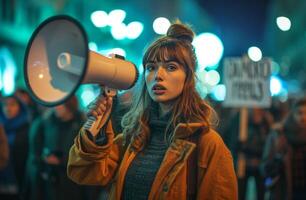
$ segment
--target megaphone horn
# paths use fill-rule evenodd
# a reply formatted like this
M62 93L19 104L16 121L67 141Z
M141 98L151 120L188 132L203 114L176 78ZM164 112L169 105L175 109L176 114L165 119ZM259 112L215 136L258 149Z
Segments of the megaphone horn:
M32 35L27 47L24 64L24 72L26 84L30 91L31 96L38 102L43 105L50 106L58 105L62 103L72 96L80 84L92 83L97 84L104 85L110 88L121 90L125 90L134 86L138 78L138 72L136 67L133 63L117 57L108 57L89 50L87 37L83 28L78 21L68 16L62 15L49 18L40 24Z

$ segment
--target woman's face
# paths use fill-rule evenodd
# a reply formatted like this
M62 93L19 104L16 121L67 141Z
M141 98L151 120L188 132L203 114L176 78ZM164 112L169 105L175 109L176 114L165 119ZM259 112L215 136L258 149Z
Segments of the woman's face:
M306 105L301 105L303 106L299 106L294 114L294 117L296 121L301 127L306 128Z
M163 62L148 62L145 66L145 80L147 89L150 96L155 102L167 104L172 102L175 99L182 93L186 77L186 74L183 66L177 62L171 60L167 60Z
M11 119L17 116L20 110L20 106L17 101L16 99L12 98L8 98L4 100L3 111L3 112L6 117L6 118Z

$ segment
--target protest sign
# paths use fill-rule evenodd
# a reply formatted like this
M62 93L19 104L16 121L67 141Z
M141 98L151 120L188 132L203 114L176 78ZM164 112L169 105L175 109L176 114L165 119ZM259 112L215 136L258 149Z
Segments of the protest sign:
M237 58L226 58L224 61L224 82L226 89L226 96L223 105L227 107L258 107L265 108L271 105L270 85L271 65L271 60L267 58L261 60L257 62L252 61L249 59L241 58Z

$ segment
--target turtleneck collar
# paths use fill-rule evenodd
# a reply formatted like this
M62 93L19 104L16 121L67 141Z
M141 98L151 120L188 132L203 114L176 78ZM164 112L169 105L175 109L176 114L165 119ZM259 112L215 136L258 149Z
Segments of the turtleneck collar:
M149 124L156 124L154 123L161 124L167 124L170 119L172 112L170 111L165 114L161 116L160 114L159 107L157 103L153 103L150 109L150 117Z
M148 125L149 126L151 135L149 140L147 140L146 136L144 136L144 134L135 135L135 137L131 144L132 144L132 149L133 149L137 151L141 150L146 142L143 141L148 141L153 138L152 137L153 135L154 139L163 140L165 135L165 131L170 121L172 115L171 111L162 116L159 116L159 112L158 105L157 103L153 103L150 108L149 110L150 114ZM176 139L185 139L189 137L199 129L204 130L202 131L207 132L209 131L209 127L204 123L206 122L196 122L196 121L188 123L180 122L183 120L179 120L181 121L175 126L177 127L170 126L168 131L167 134L173 132L173 138Z
M194 133L200 128L206 133L209 129L205 123L194 120L188 124L181 119L178 124L174 128L173 125L170 126L167 134L171 133L169 132L174 132L174 138L177 138L184 139L189 137ZM162 116L159 116L159 108L157 103L153 103L150 110L150 115L149 126L151 130L151 132L156 132L156 129L158 129L160 133L164 134L165 130L167 126L170 122L170 120L172 113L171 111Z
M155 103L151 106L150 111L150 117L149 122L150 132L156 134L163 136L164 136L166 128L170 122L170 120L172 113L171 111L160 117L158 104ZM169 131L173 131L173 129L174 128L170 127Z

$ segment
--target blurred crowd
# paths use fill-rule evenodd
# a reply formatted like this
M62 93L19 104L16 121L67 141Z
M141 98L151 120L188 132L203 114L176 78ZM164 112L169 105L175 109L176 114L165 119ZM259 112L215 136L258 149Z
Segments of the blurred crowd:
M80 200L97 200L104 199L105 189L98 186L82 186L74 183L66 176L66 165L68 160L69 150L78 131L85 121L85 113L80 109L78 99L74 96L63 104L52 108L42 107L33 101L26 90L18 89L12 96L1 97L0 112L0 199L61 200L67 199ZM273 98L271 108L254 108L248 109L247 122L247 138L243 141L239 140L240 126L240 109L224 108L221 103L210 101L219 115L220 121L216 128L223 138L225 143L231 151L236 169L240 167L239 163L244 160L243 173L237 177L239 186L239 200L247 199L247 190L248 180L252 177L255 181L255 196L259 199L306 199L306 98L292 98L284 102ZM124 93L115 99L112 117L113 126L116 133L121 132L120 119L127 110L131 93Z

